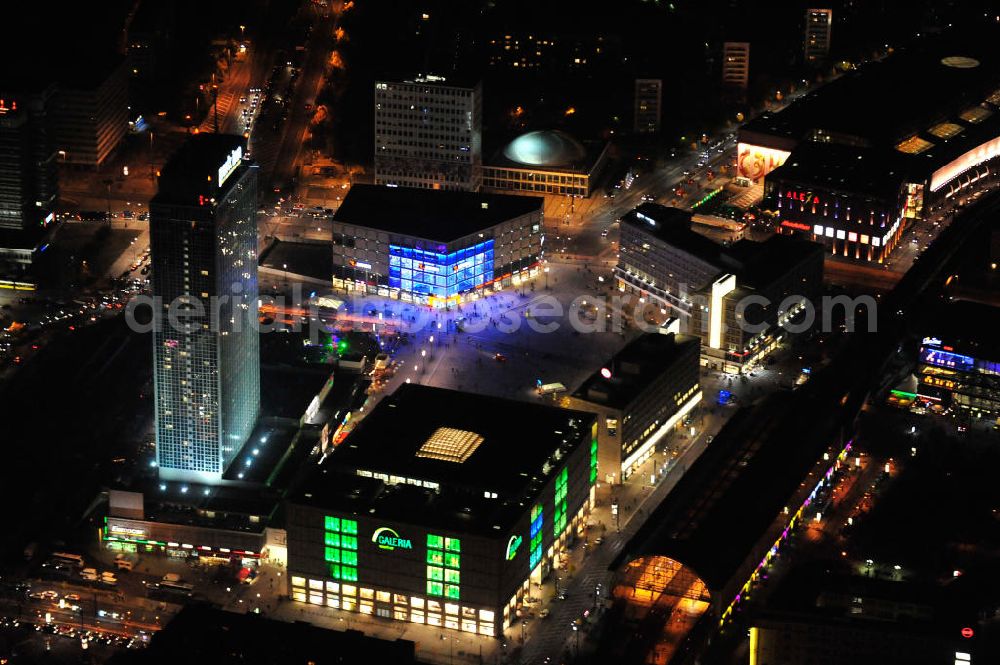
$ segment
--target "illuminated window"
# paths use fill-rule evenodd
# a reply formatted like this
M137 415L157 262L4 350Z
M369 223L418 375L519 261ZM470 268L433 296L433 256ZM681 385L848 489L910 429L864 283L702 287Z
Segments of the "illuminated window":
M357 588L352 585L342 585L342 595L351 596L357 596Z
M529 568L533 570L540 561L542 556L542 528L544 517L543 509L541 505L537 505L533 507L531 514L530 539L530 547Z
M417 597L410 597L410 604L412 608L420 608L420 609L424 608L424 599Z
M484 440L482 436L473 432L451 428L442 427L437 429L421 447L416 454L417 457L436 459L456 463L462 463L466 461Z
M556 479L554 505L553 532L555 538L558 538L566 526L566 500L567 488L568 470L564 468Z
M325 561L329 563L329 576L336 580L357 581L357 553L358 545L356 535L345 534L357 534L357 522L353 520L343 519L333 516L324 516L324 541L325 545L324 554Z
M305 578L300 576L292 576L292 583L293 587L304 587L306 583Z
M479 610L479 617L481 621L494 622L494 612L490 610Z
M360 598L370 600L374 599L374 590L369 588L360 588Z
M594 484L596 480L598 471L598 443L596 439L594 439L591 444L590 457L590 475L589 480L590 484Z
M459 599L459 578L460 558L461 544L460 539L450 538L444 538L438 535L428 534L427 539L428 546L427 553L427 560L428 564L427 569L428 595L446 595L451 598ZM442 580L446 581L450 584L442 585ZM445 547L447 551L439 549Z
M452 615L458 615L459 611L459 607L457 604L445 603L445 614Z
M315 590L323 590L324 584L322 580L317 580L311 579L309 582L309 588Z
M391 593L384 591L376 591L376 600L380 602L389 602L391 598Z

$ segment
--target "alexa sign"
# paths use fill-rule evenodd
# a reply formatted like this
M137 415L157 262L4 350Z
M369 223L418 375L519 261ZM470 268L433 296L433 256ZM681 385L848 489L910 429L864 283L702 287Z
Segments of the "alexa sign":
M242 158L242 146L237 146L229 155L224 163L218 169L218 184L220 188L227 178L237 169L241 162Z
M377 544L379 548L387 550L404 549L413 550L411 540L399 537L399 534L392 529L387 527L381 527L374 532L372 538L372 542Z

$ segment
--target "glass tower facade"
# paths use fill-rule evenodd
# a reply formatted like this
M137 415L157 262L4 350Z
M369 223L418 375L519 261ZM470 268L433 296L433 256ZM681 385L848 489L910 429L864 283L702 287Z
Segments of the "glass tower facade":
M174 183L165 196L163 180L160 194L151 203L152 288L160 320L153 333L157 465L162 479L218 482L252 432L259 414L259 341L256 321L258 296L256 211L258 167L243 163L224 178L224 185L210 197L195 191L188 195Z

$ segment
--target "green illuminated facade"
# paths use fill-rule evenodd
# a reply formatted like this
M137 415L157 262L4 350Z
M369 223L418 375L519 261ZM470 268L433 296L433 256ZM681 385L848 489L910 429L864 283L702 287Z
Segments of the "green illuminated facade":
M450 538L432 534L427 535L427 595L432 596L443 596L447 598L457 600L461 598L460 589L461 540L454 538Z
M332 579L348 581L358 581L358 540L357 536L358 530L357 521L330 516L326 516L324 520L325 534L324 538L325 548L325 560L329 565L329 574Z

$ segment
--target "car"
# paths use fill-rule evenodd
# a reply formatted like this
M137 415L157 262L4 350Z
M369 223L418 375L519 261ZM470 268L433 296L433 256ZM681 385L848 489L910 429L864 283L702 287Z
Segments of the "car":
M307 103L304 105L304 109L307 111L308 111L312 110L313 106L311 103Z
M550 612L550 608L544 608L539 611L539 612L538 616L541 618L545 618L549 616Z
M651 194L646 194L642 195L641 200L645 202L655 202L656 200L656 196Z
M506 362L507 359L506 356L499 352L494 355L494 360L498 362Z
M568 594L566 590L565 589L560 591L556 598L559 600L566 600Z
M608 229L603 229L601 233L601 237L605 239L608 235Z

